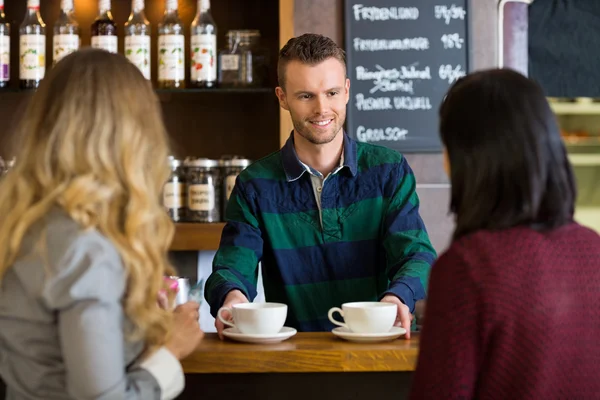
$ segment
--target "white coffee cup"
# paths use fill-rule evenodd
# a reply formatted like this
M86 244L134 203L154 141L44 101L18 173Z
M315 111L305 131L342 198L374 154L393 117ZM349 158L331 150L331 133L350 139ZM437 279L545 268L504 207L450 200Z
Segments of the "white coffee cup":
M275 334L280 332L285 323L287 316L287 305L280 303L267 303L243 303L237 304L231 307L223 307L219 309L217 316L222 323L231 327L236 328L240 332L246 334ZM221 314L225 311L231 312L233 319L233 323L223 318Z
M334 307L329 310L328 315L329 320L334 324L347 329L355 333L385 333L390 331L394 324L397 314L397 308L396 304L376 302L354 302L342 304L342 308ZM344 323L338 321L333 318L333 314L337 312L344 318Z

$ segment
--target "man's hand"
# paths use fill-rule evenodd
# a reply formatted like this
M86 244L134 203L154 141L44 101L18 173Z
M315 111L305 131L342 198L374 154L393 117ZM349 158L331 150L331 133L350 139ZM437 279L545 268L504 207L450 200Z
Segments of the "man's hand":
M222 306L230 308L236 304L245 303L249 302L243 293L239 290L231 290L227 295ZM225 327L225 325L221 322L219 318L215 318L215 326L220 339L223 340L223 335L222 333ZM230 321L233 319L232 315L224 312L222 315L224 319Z
M405 338L410 340L411 324L413 317L409 309L397 296L388 294L381 299L381 302L389 303L397 305L397 315L396 320L394 326L403 327L406 331Z

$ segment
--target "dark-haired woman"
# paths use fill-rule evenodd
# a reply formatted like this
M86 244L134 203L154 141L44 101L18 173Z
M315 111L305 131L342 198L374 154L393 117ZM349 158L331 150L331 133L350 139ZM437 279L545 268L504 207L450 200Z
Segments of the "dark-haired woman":
M432 268L418 363L412 387L412 399L585 399L600 398L600 235L573 222L576 193L573 173L553 114L540 87L531 80L511 70L489 70L471 74L458 82L451 88L440 110L440 130L452 186L450 209L457 219L452 244Z

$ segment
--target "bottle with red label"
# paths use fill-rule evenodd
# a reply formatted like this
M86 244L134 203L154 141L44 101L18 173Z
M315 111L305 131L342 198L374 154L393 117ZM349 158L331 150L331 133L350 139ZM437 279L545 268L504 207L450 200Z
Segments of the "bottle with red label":
M206 88L215 87L217 79L217 45L216 40L217 28L210 11L210 0L198 0L198 7L196 16L191 25L191 49L190 58L191 72L190 77L191 85L195 87Z

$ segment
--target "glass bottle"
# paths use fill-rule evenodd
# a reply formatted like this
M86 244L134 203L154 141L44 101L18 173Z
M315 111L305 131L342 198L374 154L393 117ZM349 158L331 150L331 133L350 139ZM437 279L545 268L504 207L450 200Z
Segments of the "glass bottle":
M158 84L159 88L185 88L185 43L183 27L178 14L178 0L167 0L163 20L159 23L158 30L159 34L158 41Z
M217 45L216 40L217 28L210 11L210 0L198 0L198 7L196 16L191 25L190 77L190 82L192 86L202 88L209 88L216 86L217 74Z
M132 0L132 10L128 20L125 24L125 55L131 63L137 66L147 80L151 80L151 28L144 11L145 7L144 0Z
M78 50L80 46L79 26L74 17L74 7L73 0L61 0L61 10L60 15L54 26L53 31L54 35L53 40L53 65L56 65L64 57Z
M118 53L118 47L117 28L112 16L111 9L111 0L99 0L99 13L91 27L91 47L102 49L114 53Z
M6 19L4 11L4 0L0 0L0 88L4 88L8 86L10 79L10 25Z
M45 24L42 19L40 13L40 0L28 0L26 14L19 30L20 37L19 56L20 64L19 73L20 85L21 89L36 89L44 77L46 68L46 47Z

